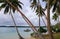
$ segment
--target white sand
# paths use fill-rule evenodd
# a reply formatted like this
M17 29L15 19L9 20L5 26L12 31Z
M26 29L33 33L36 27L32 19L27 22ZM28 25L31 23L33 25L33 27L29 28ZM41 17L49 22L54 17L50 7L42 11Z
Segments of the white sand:
M28 38L24 38L27 39L36 39L32 37L26 37Z

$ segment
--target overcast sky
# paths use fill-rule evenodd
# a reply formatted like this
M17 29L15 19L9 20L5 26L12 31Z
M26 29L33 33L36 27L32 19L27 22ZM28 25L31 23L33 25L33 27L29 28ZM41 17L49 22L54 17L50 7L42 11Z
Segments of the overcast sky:
M29 0L19 0L25 5L21 7L23 7L22 11L28 18L34 25L38 25L38 17L35 12L32 12L34 11L30 8L30 4ZM14 25L10 15L8 14L4 14L4 10L3 8L0 12L0 26L7 25ZM16 13L14 15L13 13L16 24L21 26L22 25L28 25L21 16L21 15L17 13L20 13L16 11ZM45 3L42 3L42 0L41 3L42 7L45 7ZM51 24L55 24L55 23L51 18ZM44 24L41 19L41 25L45 25ZM46 21L44 17L45 23ZM51 13L52 13L52 12L51 11ZM51 15L52 17L52 14Z

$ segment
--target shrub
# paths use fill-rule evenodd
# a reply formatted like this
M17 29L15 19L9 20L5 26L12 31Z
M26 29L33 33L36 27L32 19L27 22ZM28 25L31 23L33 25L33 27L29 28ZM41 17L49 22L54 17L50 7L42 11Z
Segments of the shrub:
M37 30L41 33L46 33L48 31L42 27L41 27Z

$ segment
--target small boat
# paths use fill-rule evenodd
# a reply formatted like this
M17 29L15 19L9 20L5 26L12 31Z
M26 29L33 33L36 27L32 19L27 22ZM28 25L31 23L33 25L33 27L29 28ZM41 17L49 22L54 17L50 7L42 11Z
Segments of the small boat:
M27 29L23 31L27 32L30 32L32 30Z

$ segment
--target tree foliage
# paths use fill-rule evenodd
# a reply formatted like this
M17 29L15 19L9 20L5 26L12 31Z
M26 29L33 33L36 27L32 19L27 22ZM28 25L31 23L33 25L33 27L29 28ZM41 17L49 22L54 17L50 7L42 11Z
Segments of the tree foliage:
M37 30L41 33L46 33L48 31L42 27L41 27Z
M13 13L14 13L16 9L13 8L13 6L12 8L10 4L5 1L7 0L0 0L0 3L2 3L0 7L0 9L5 8L4 10L4 14L8 13L10 8L12 9ZM22 2L15 0L9 0L14 6L18 8L18 7L22 9L21 3L22 5L23 3Z
M50 0L50 10L52 8L52 12L56 14L53 15L53 19L56 20L60 14L60 0ZM47 8L47 2L48 0L42 0L46 2L45 10ZM53 8L52 7L53 7Z
M40 12L40 16L42 16L45 15L44 10L41 5L38 5L38 3L37 0L30 0L31 1L31 8L33 8L35 11L36 12L36 15L39 15ZM41 11L39 12L39 11ZM40 7L39 7L40 6Z

